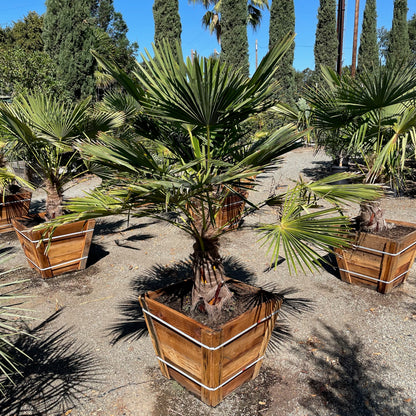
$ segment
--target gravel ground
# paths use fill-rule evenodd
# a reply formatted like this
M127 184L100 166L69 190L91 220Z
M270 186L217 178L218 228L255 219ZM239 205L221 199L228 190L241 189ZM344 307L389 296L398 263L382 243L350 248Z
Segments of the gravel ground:
M248 415L281 415L286 416L325 415L416 415L416 359L416 279L414 266L406 283L387 295L341 282L335 270L330 269L314 274L290 276L284 261L275 269L269 270L265 249L258 246L258 236L251 226L258 222L273 221L273 212L265 210L246 219L243 229L227 234L222 241L222 251L229 269L250 277L259 284L275 281L282 289L295 288L300 292L296 295L313 301L313 310L288 319L293 338L283 343L278 351L267 355L259 377L243 386L212 410L184 390L175 382L161 377L149 337L139 337L137 325L125 319L130 307L130 316L134 316L137 287L152 278L152 267L173 268L179 262L188 260L192 244L189 238L170 226L143 219L126 223L124 218L113 217L97 222L88 267L83 271L47 280L40 279L28 268L15 236L11 233L0 235L7 251L14 254L5 267L24 266L12 278L29 278L28 291L33 296L24 303L37 320L32 327L57 313L39 334L32 373L0 405L0 413L5 415L13 403L43 391L49 403L60 402L63 409L19 414L122 416L210 415L215 416ZM283 189L301 174L312 177L329 169L328 158L305 148L291 153L277 172L264 178L254 198L259 198L276 186ZM416 222L416 200L407 198L385 198L382 203L388 218ZM45 380L58 373L65 386L79 386L80 394L75 406L63 401L65 390L57 388L49 389ZM96 182L79 182L67 195L73 195ZM35 192L33 207L42 206L42 193ZM350 214L356 213L358 207L351 207ZM35 394L27 386L35 386ZM42 368L47 377L41 378Z

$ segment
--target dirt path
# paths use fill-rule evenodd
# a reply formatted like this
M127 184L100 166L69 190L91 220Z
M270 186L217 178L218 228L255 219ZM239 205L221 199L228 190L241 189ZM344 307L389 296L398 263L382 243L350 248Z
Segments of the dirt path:
M312 300L314 309L297 317L289 318L294 339L283 344L278 352L267 356L260 376L229 396L216 409L210 409L173 382L165 379L160 375L150 339L141 336L134 318L137 287L158 279L151 267L168 268L189 258L192 243L187 236L168 225L147 220L132 220L128 226L123 218L113 217L99 221L95 231L87 270L48 280L40 280L27 266L15 236L11 233L0 236L8 251L15 255L5 266L21 265L25 268L13 276L29 278L29 293L34 296L26 302L40 322L60 310L60 314L45 329L47 334L59 334L52 344L39 346L37 368L46 368L45 372L59 370L64 383L84 383L88 388L82 391L75 408L64 414L74 416L112 416L223 415L293 415L415 415L416 397L416 360L416 270L414 266L407 282L390 295L382 295L367 289L342 283L332 269L313 275L290 276L284 261L276 270L269 270L265 249L258 246L258 235L250 228L254 223L273 220L273 212L265 211L247 218L244 229L229 234L222 240L222 253L227 259L228 268L251 277L259 283L276 282L283 289L290 287L299 290L299 296ZM314 156L311 150L303 149L290 154L279 171L265 178L259 188L259 195L269 192L271 186L285 187L302 172L306 175L314 175L318 169L328 170L328 162L322 155ZM388 218L416 222L416 199L396 198L382 201ZM61 398L61 388L48 389L49 401ZM45 379L32 377L24 387L37 382L39 389L46 388ZM67 334L58 333L61 328L70 329ZM20 385L21 397L22 401L25 391ZM64 413L48 411L47 415ZM87 356L94 360L85 362Z

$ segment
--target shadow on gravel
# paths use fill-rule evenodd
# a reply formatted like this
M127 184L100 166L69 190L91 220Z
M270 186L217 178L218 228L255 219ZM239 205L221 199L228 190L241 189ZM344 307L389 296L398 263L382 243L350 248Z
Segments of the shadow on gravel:
M87 261L87 268L95 264L99 261L101 260L108 255L109 255L110 252L104 249L102 245L92 242L90 248Z
M189 393L175 381L164 378L157 367L148 370L152 383L157 395L156 401L157 405L153 411L151 416L181 415L204 416L223 416L227 415L246 416L258 416L262 415L273 416L283 416L292 413L291 402L296 399L296 375L281 372L273 368L264 365L256 379L248 381L228 396L215 408L210 407ZM273 390L277 391L277 395L272 395Z
M414 403L399 390L389 385L383 376L388 367L378 355L366 356L364 350L362 341L351 332L347 331L342 332L325 325L323 330L317 332L297 348L302 359L307 359L312 367L307 380L311 392L310 396L301 398L298 402L312 415L321 415L320 409L326 408L325 414L332 414L342 416L409 416L414 415Z
M0 241L0 260L2 257L6 257L13 253L15 251L14 247L7 247L1 244L5 244Z
M334 253L329 253L322 257L324 261L321 261L321 267L328 273L335 277L339 280L341 280L341 279L337 263L336 256Z
M0 415L5 416L34 415L38 416L67 414L93 388L102 372L98 360L72 337L71 330L62 327L57 330L48 326L59 317L61 311L58 311L34 329L28 332L31 336L20 337L15 344L23 353L19 355L21 375L15 375L13 385L2 375L4 396L0 396Z
M312 180L318 180L330 175L332 173L331 170L332 162L330 161L317 161L312 163L314 166L311 168L306 168L302 169L302 173Z

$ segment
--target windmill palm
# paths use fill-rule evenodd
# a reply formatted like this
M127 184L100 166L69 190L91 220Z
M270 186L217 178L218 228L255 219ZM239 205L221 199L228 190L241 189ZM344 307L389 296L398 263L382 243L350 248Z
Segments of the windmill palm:
M244 125L250 117L272 107L274 90L273 77L276 66L293 39L289 36L267 54L252 77L248 78L217 60L203 58L183 61L179 47L177 52L180 57L177 61L166 43L163 49L155 49L154 58L142 56L146 65L138 66L135 79L128 76L114 64L99 58L101 65L115 77L129 95L139 102L143 112L133 125L145 141L102 133L96 143L85 143L79 146L85 157L107 169L108 186L90 193L87 197L72 200L67 207L75 213L58 220L82 219L114 214L135 212L136 216L152 216L171 223L193 237L193 305L213 316L217 315L231 296L226 284L219 248L220 236L228 230L216 222L223 201L231 193L247 199L249 209L257 209L266 203L283 206L279 224L263 226L264 236L273 253L273 260L277 261L280 247L275 243L283 240L283 248L290 265L294 267L304 263L311 268L316 267L319 256L316 247L327 248L346 244L345 236L348 220L333 207L314 212L311 208L316 197L325 196L337 204L347 200L358 201L378 195L378 190L364 185L337 187L324 182L299 184L282 196L272 198L256 206L248 200L244 191L253 185L253 177L277 167L283 155L300 145L299 138L303 135L293 126L284 126L254 141L248 135ZM151 145L158 145L163 151L155 154ZM315 250L309 246L309 241L315 243Z
M347 152L361 155L366 163L368 168L366 178L368 182L373 183L384 175L395 190L403 189L405 168L407 159L415 157L416 141L416 68L413 66L403 67L397 64L385 67L375 72L363 72L356 79L345 76L341 79L331 70L325 71L325 75L329 88L318 90L308 90L308 100L313 109L313 124L319 133L324 133L324 145L327 137L334 137L338 140L346 143Z
M202 4L207 9L211 9L206 12L202 18L202 23L205 28L209 29L210 33L215 33L218 43L221 44L221 10L222 0L189 0L189 2ZM255 30L259 27L262 17L262 10L269 9L268 0L248 0L248 7L247 24L251 26Z
M35 94L27 97L21 96L15 98L11 104L0 103L0 122L9 134L4 138L6 154L24 161L36 172L41 176L47 194L46 203L46 218L51 219L62 214L62 205L64 186L68 184L71 180L85 172L85 167L74 147L75 140L86 135L93 135L99 130L105 130L118 124L114 118L91 116L89 108L90 98L75 104L62 103L54 97ZM120 114L116 114L116 118L123 116Z

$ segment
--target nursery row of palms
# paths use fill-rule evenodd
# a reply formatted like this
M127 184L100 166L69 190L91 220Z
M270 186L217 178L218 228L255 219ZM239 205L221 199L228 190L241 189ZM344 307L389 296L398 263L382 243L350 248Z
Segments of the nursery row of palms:
M336 73L329 69L322 71L327 84L326 89L306 91L306 97L312 110L311 122L314 127L318 142L323 148L332 151L333 156L352 157L359 161L363 168L367 182L372 183L385 181L397 192L404 190L408 162L414 160L416 155L416 66L404 66L399 63L391 64L372 73L363 72L356 78L352 78L346 74L341 79Z
M380 193L378 187L360 184L334 185L340 178L339 174L313 183L301 181L281 195L274 195L259 204L251 203L246 191L251 189L260 175L277 168L286 153L302 145L301 137L306 133L289 124L253 139L248 126L252 116L267 113L275 103L272 99L276 86L272 79L279 61L294 39L289 36L268 53L250 79L217 60L203 58L184 61L178 47L176 59L167 44L144 57L144 65L139 65L130 77L115 64L96 56L103 68L117 80L121 90L111 93L93 109L87 100L72 105L62 104L56 99L39 95L15 98L12 104L0 104L1 123L6 130L6 150L9 156L27 160L43 178L47 196L47 218L57 223L123 213L156 218L169 222L190 235L194 241L192 257L194 274L193 304L213 316L217 315L230 296L225 280L219 248L219 237L230 229L216 221L223 202L228 195L236 194L245 200L248 213L268 205L278 206L275 223L259 225L264 241L270 248L272 262L277 262L281 247L290 268L296 271L297 267L313 269L318 266L322 251L348 244L346 237L350 221L341 213L342 204L376 198ZM103 186L85 196L62 204L63 189L69 180L87 170L103 177ZM317 209L315 201L320 198L328 200L333 207ZM71 213L62 217L63 209Z
M227 231L228 227L218 226L215 220L227 195L235 193L246 199L245 188L251 188L256 176L277 167L283 155L301 144L300 138L306 133L286 124L254 141L247 126L251 117L268 111L274 103L271 98L275 86L272 81L276 65L293 40L288 38L270 51L250 80L217 60L203 59L184 62L179 50L179 59L175 60L168 46L155 51L154 59L147 55L133 76L128 76L113 63L96 58L119 83L124 93L112 93L92 111L87 100L70 106L62 104L54 98L41 96L17 97L12 104L1 104L1 120L7 131L7 154L27 160L43 176L47 193L47 218L51 219L61 214L63 189L70 179L88 169L103 177L105 186L82 199L72 201L65 207L74 213L59 220L64 221L126 212L144 216L154 216L173 223L194 238L195 303L203 301L206 308L211 308L213 292L224 301L228 294L218 292L219 284L226 291L218 248L220 235ZM378 156L370 175L382 166L392 169L398 151L404 158L414 137L414 72L408 71L386 73L373 77L340 80L330 73L331 88L309 94L308 98L314 107L314 120L318 128L358 140L362 149L372 146ZM329 249L333 246L345 244L343 231L349 220L338 214L341 202L375 198L377 189L356 185L334 186L330 184L340 178L335 176L315 183L299 183L283 195L265 200L262 204L281 205L275 224L263 225L264 238L271 248L273 261L278 259L280 244L290 265L314 268L319 257L315 247ZM406 134L392 138L388 149L381 153L380 144L386 142L386 117L395 120L389 134L402 127L407 129ZM337 207L320 211L310 209L315 199L322 197L334 203ZM262 208L246 200L248 211Z

